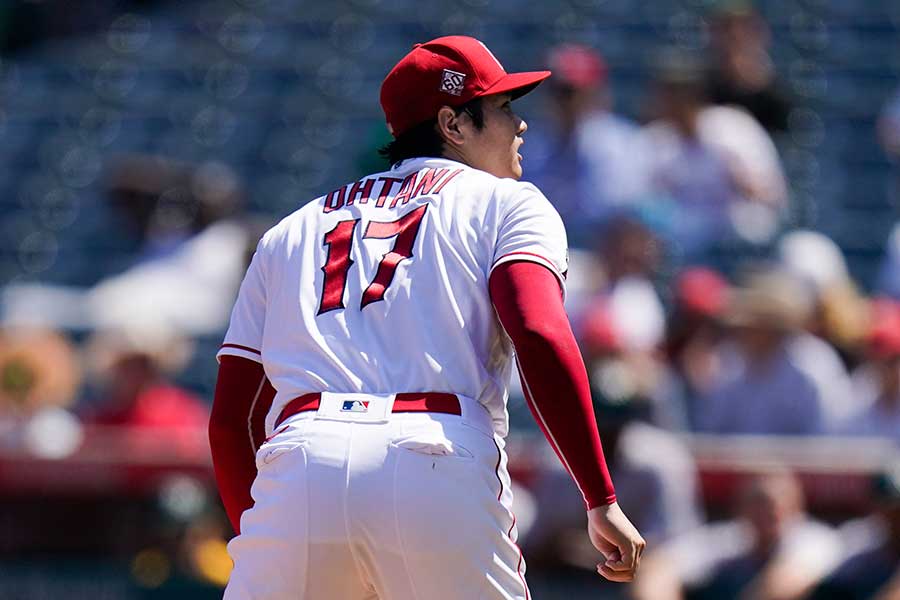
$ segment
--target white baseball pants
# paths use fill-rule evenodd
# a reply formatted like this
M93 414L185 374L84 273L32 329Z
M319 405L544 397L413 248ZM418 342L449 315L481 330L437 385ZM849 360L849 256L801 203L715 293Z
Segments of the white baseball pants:
M384 422L364 422L365 415L324 415L326 403L316 412L299 413L287 420L257 454L258 474L251 491L256 505L241 517L241 533L227 546L235 564L225 595L225 600L530 600L524 577L525 564L516 542L517 532L511 508L512 496L502 440L494 436L488 414L476 401L460 396L463 416L438 413L395 413L385 415Z

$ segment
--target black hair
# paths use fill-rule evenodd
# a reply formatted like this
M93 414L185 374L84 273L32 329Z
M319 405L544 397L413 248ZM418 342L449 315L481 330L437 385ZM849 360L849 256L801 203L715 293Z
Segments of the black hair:
M437 129L437 119L435 118L414 126L378 150L378 154L384 158L392 165L406 159L421 157L442 157L444 150L444 141ZM484 112L481 98L476 98L460 106L452 108L457 116L465 112L470 116L476 129L481 130L484 126Z

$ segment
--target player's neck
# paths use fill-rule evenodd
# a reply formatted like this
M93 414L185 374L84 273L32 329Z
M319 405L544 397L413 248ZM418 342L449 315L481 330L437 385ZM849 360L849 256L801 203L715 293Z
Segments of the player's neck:
M446 144L443 151L442 158L455 161L467 165L472 166L471 162L467 160L463 153L458 150L457 148L449 147Z

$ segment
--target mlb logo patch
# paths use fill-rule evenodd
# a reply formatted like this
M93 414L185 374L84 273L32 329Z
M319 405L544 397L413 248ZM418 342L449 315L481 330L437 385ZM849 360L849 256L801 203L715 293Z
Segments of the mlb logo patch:
M440 91L456 96L460 96L463 92L466 75L462 73L457 72L447 69L443 69L442 78L440 87Z
M361 413L368 412L369 401L353 400L346 400L348 401L343 401L341 411L344 412L348 412Z

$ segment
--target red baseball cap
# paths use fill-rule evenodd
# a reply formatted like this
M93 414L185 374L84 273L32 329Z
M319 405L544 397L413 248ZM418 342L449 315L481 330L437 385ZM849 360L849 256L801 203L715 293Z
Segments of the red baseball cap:
M869 354L875 359L888 359L893 357L900 356L900 304L889 298L875 298L870 305L870 317L871 321L867 339Z
M675 283L675 294L676 302L689 312L701 316L713 317L722 314L727 304L728 285L726 280L714 270L702 267L693 267L685 270L678 277Z
M601 55L591 47L575 44L564 44L553 49L549 55L549 63L553 71L557 73L557 77L554 81L559 81L577 89L583 89L597 87L607 79L607 66Z
M445 36L416 46L396 64L382 83L380 99L389 130L396 137L418 124L434 118L442 106L456 107L476 98L493 94L508 93L517 98L527 93L551 75L550 71L508 73L485 45L475 38L464 36Z

